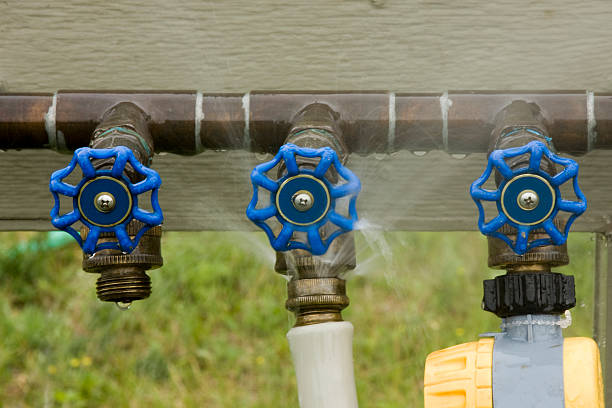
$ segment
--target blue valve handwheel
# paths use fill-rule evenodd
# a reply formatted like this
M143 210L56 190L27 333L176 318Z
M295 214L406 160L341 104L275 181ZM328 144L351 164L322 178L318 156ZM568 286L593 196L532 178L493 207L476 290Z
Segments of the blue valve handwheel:
M118 146L113 148L103 149L80 148L76 150L70 163L66 168L56 171L51 175L49 187L55 202L50 214L52 223L55 227L68 233L75 238L85 253L91 254L104 249L117 249L127 253L133 252L141 238L147 230L162 223L163 217L158 200L158 191L161 184L161 179L158 173L140 163L135 157L130 149L124 146ZM150 191L152 212L142 210L138 205L138 195ZM96 170L90 160L95 159L108 159L115 158L112 169ZM83 178L76 186L63 181L78 165L82 171ZM137 173L146 177L141 182L133 183L124 174L125 167L128 162ZM133 218L145 224L132 240L126 230L127 226ZM60 215L60 194L72 198L73 207L71 212ZM89 228L85 241L72 226L77 220ZM113 232L118 242L109 242L97 243L102 232Z
M517 254L521 255L533 248L546 245L561 245L566 242L571 225L587 208L586 198L579 188L577 179L579 166L574 160L560 157L550 151L543 142L533 141L524 146L494 151L490 154L487 167L482 175L471 184L470 193L479 210L478 227L483 234L501 239L507 243ZM563 167L562 171L553 176L542 170L540 164L543 156ZM512 170L505 160L529 153L529 162L528 166ZM503 179L496 190L487 190L482 188L494 170L498 170ZM561 196L560 186L571 179L577 201L567 200ZM496 202L498 215L486 223L484 209L481 201ZM562 232L555 226L554 220L560 210L571 214ZM517 237L514 242L506 235L498 231L505 223L517 229ZM536 229L544 229L549 237L528 242L529 234Z
M246 211L247 217L258 226L265 231L273 248L278 251L286 251L296 249L306 250L315 255L321 255L325 253L334 239L341 234L353 230L358 218L356 208L356 199L361 187L360 179L347 168L342 165L335 151L328 147L318 149L302 148L292 144L285 144L271 161L256 166L250 175L254 193ZM266 173L277 166L282 160L287 173L277 180L270 179ZM321 158L314 169L299 168L296 156L312 159ZM270 192L270 204L262 208L257 208L259 197L259 187ZM333 164L338 175L347 183L334 185L325 175ZM348 197L348 216L343 216L336 211L336 201L343 197ZM338 227L326 239L322 238L319 229L329 222ZM277 235L265 221L275 217L282 226ZM306 232L307 243L291 239L296 231Z

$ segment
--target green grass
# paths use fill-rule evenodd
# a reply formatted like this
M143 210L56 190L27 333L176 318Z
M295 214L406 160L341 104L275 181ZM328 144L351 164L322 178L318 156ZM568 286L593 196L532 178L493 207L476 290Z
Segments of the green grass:
M151 272L154 292L149 300L136 302L127 313L95 299L95 276L80 270L80 251L74 243L60 249L20 252L13 249L18 241L43 239L43 233L1 233L0 246L0 407L297 407L297 392L289 350L285 336L294 318L283 308L286 295L285 280L273 272L272 257L262 234L212 233L166 233L163 239L165 267ZM476 339L479 333L497 330L500 321L494 316L480 310L482 281L499 273L486 268L486 239L475 233L390 233L383 236L358 236L358 260L361 266L348 279L348 293L352 302L343 316L355 325L354 356L360 407L422 407L423 366L428 352ZM573 311L574 323L565 335L590 335L592 322L593 242L589 234L572 234L569 245L572 264L559 270L576 276L578 305ZM379 250L388 244L393 257L383 258ZM236 245L237 240L249 240L255 249L246 249L251 245Z

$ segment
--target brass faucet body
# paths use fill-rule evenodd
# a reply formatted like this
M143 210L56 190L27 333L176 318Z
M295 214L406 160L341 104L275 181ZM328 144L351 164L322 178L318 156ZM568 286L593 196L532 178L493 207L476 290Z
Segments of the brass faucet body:
M298 250L287 252L276 252L275 272L288 276L290 280L287 285L288 293L286 308L296 314L296 326L300 326L327 322L342 321L341 311L349 305L345 282L341 277L347 271L355 268L356 264L354 234L350 232L338 236L331 244L326 254L316 257L306 251ZM335 150L343 165L348 157L348 150L343 140L338 121L339 115L325 104L314 103L307 106L297 114L285 143L292 143L301 147L316 148L329 147ZM307 159L300 158L299 167L316 166L316 162L312 162ZM337 180L338 175L333 172L329 176L333 183Z
M133 301L149 297L151 293L151 280L145 271L163 266L163 259L161 255L161 240L162 230L161 226L156 226L145 232L136 248L129 255L118 250L102 250L90 256L84 254L82 265L84 271L101 274L96 283L97 295L100 300L129 304ZM133 103L119 103L108 110L95 130L90 143L90 148L111 148L117 146L125 146L131 149L137 159L145 165L150 165L154 151L153 140L149 132L146 114ZM139 220L132 220L126 228L128 235L133 239L143 225ZM125 172L132 182L139 182L142 177L127 163ZM113 159L93 161L97 169L113 167ZM100 242L116 240L113 233L101 233ZM84 227L80 232L85 239L88 230Z
M550 272L551 267L557 267L569 264L569 258L567 248L567 242L559 246L553 245L549 245L536 247L522 255L517 255L503 240L493 237L488 237L488 267L495 269L506 269L508 273L521 272ZM506 225L499 229L501 233L507 235L511 240L516 240L516 229ZM532 232L530 240L534 240L548 237L543 229L539 229ZM564 222L560 220L554 220L555 226L562 231L564 227Z
M515 101L500 111L496 118L496 126L492 133L490 151L497 149L504 149L522 146L532 141L536 140L546 143L550 140L546 135L548 135L547 125L538 105L521 101ZM550 272L551 268L568 264L569 260L566 243L559 246L551 245L536 247L522 255L517 255L503 240L493 237L488 237L488 266L497 269L506 269L508 273L533 273ZM522 167L528 163L529 158L519 156L513 159L508 160L508 165L512 168ZM516 240L516 229L508 225L504 225L500 230L501 234L505 234L512 240ZM555 175L557 171L553 163L544 158L541 165L548 174ZM544 238L545 230L534 230L529 240ZM562 231L565 226L565 220L558 218L554 220L556 227ZM496 181L499 185L500 175L496 173Z

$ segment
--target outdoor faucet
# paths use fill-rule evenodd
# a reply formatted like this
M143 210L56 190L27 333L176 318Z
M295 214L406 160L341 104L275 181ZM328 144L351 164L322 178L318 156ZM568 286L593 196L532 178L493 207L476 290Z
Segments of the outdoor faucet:
M287 309L296 314L296 326L342 320L341 312L349 303L342 274L355 268L356 262L354 237L352 231L357 220L356 199L360 189L359 179L343 165L349 155L337 122L337 114L326 105L315 103L308 106L297 114L285 143L272 161L256 167L251 176L254 188L254 195L247 211L247 216L267 233L271 244L277 252L275 270L280 273L289 276ZM271 192L271 205L259 211L261 195L260 186ZM274 184L270 183L270 173L274 173Z
M277 251L275 271L289 276L286 308L296 314L296 324L288 334L298 381L299 400L302 408L358 407L353 373L352 346L353 325L342 320L341 312L349 303L342 274L355 267L355 244L352 232L357 221L356 199L361 187L359 179L344 164L348 155L338 123L338 115L327 105L314 103L301 110L296 116L284 144L272 161L256 166L251 175L254 192L247 209L247 217L265 231L273 248Z
M147 298L151 292L151 281L145 271L162 266L161 247L161 224L164 218L158 201L158 191L162 181L157 172L149 168L154 153L152 139L148 129L146 114L133 103L120 103L107 110L93 133L90 146L77 149L69 165L53 173L50 182L50 189L55 201L51 214L52 223L55 227L71 234L83 249L83 270L101 274L96 283L98 299L114 302L122 309L127 309L134 300ZM61 195L72 199L72 212L60 213ZM68 180L79 165L83 177L74 185ZM150 211L142 208L148 204L139 201L139 195L150 192ZM81 223L80 234L73 226L77 221Z
M599 349L591 338L563 338L562 329L570 325L569 310L576 305L574 277L552 272L550 268L569 264L566 242L571 225L586 209L586 200L578 185L578 163L553 153L553 139L548 135L544 120L537 105L523 101L514 101L498 114L487 165L484 172L471 186L470 193L478 208L478 225L481 232L488 237L489 267L506 270L506 274L484 282L483 309L493 313L502 319L502 333L487 333L477 342L463 344L434 352L428 356L425 369L425 407L506 408L514 407L541 408L604 407ZM566 197L565 183L573 187L575 201ZM491 219L486 219L485 204L497 210Z

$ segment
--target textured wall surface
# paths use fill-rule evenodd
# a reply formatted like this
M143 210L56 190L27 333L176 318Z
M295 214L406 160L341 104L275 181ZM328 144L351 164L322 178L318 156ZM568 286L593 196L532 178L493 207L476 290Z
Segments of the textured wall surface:
M442 91L448 89L589 89L601 91L612 89L612 31L610 27L612 6L608 0L515 0L511 1L455 0L318 0L307 1L265 0L261 1L143 0L122 0L109 2L89 0L48 1L34 0L0 0L0 79L9 91L51 91L61 88L115 89L119 88L202 89L208 91L244 91L254 89L390 89L398 91Z
M469 184L482 173L486 158L484 154L474 154L462 159L453 158L445 153L436 151L420 157L406 151L390 155L352 156L347 164L362 180L362 190L358 202L360 218L368 228L381 228L391 230L476 230L477 210L469 195ZM169 154L155 157L154 167L164 179L159 198L165 215L164 228L168 230L256 230L255 226L246 219L245 210L252 194L249 175L255 165L272 157L238 151L228 152L206 152L197 156L183 157ZM0 191L6 192L0 195L0 230L31 229L42 230L51 229L48 214L53 202L47 186L51 169L64 168L70 157L46 150L0 153ZM589 200L589 210L576 221L574 230L591 231L608 231L612 229L612 217L610 203L612 184L598 181L612 179L612 152L597 151L579 158L581 187Z

